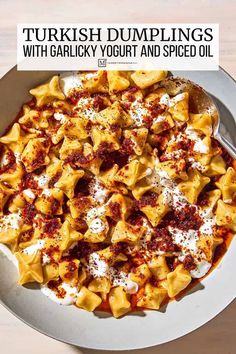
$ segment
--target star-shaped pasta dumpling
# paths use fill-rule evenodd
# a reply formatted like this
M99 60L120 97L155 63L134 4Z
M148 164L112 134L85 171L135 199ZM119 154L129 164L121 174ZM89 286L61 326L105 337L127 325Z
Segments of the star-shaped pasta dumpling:
M130 198L126 197L119 193L114 193L108 201L107 204L107 211L106 215L111 217L113 220L117 221L120 219L126 219L130 213L130 208L132 204L132 200Z
M36 97L37 105L41 106L51 102L56 99L60 100L64 100L65 96L62 91L60 87L60 85L59 76L55 75L57 76L53 76L51 80L47 83L30 90L30 94L31 94Z
M109 226L106 218L104 215L100 215L102 216L96 217L88 221L87 222L88 226L88 230L85 232L84 237L84 241L86 242L97 243L105 241L109 228Z
M21 165L19 164L15 166L12 166L14 167L8 170L10 171L1 174L0 177L0 181L3 182L7 182L13 189L17 189L20 183L21 183L21 179L24 173L24 171Z
M26 284L24 283L35 282L42 283L43 281L43 274L41 262L41 256L40 252L33 253L32 255L29 255L25 253L21 252L17 252L15 255L18 261L19 267L19 272L20 274L18 282L21 285Z
M167 213L170 209L170 207L168 201L168 199L163 192L158 197L153 193L152 198L151 196L150 202L147 198L144 204L142 203L142 199L140 200L140 204L141 204L139 209L144 213L150 222L153 227L155 227L159 224L161 220Z
M73 243L78 241L82 239L83 237L83 235L79 232L73 229L69 221L67 220L65 220L60 230L61 239L60 244L60 249L63 251L67 250Z
M17 142L19 140L21 131L19 123L14 123L12 127L6 135L1 137L0 140L1 143L5 144L9 144L13 142Z
M205 186L210 182L210 178L204 176L197 170L190 169L188 175L188 180L184 182L178 183L178 187L182 193L183 192L189 203L194 204L197 202L197 199L200 193Z
M116 175L119 169L119 166L116 164L114 164L110 169L106 171L102 171L98 176L99 180L101 180L105 186L109 189L111 189L114 185L114 178Z
M188 92L184 92L180 94L179 94L170 100L170 103L169 112L174 120L182 122L184 122L188 121L189 117L189 96Z
M52 136L52 141L54 144L58 144L65 136L80 140L87 139L88 135L86 128L87 120L83 118L78 117L74 118L68 117L65 123L61 125L56 134Z
M0 242L9 246L13 253L17 249L18 241L19 236L20 234L19 230L12 229L12 230L7 229L0 231Z
M91 131L91 138L93 142L93 149L95 152L99 150L99 148L104 144L108 144L106 145L110 147L110 150L118 150L120 147L119 139L120 135L120 131L118 135L117 132L113 132L110 130L96 126L94 126Z
M130 84L130 82L127 77L127 75L125 72L115 71L109 71L107 72L107 76L109 87L109 92L112 93L118 91L122 91L128 88Z
M62 174L59 180L58 181L55 185L55 187L56 187L63 191L68 198L70 199L74 197L74 189L79 179L83 177L84 173L84 171L82 170L75 170L68 164L66 164L63 168Z
M168 295L171 299L177 295L189 285L192 279L190 273L184 268L183 264L181 264L176 267L174 271L170 272L167 276L167 285Z
M117 174L114 176L114 180L125 184L129 187L130 187L134 186L137 181L143 178L148 175L148 168L144 165L138 160L133 160L119 170Z
M56 175L59 176L62 172L62 161L59 159L54 155L50 154L50 163L46 168L46 176L50 177L49 178L49 179L53 179Z
M159 115L155 118L154 119L152 124L151 129L155 134L158 134L173 127L174 127L175 124L170 114L171 113L166 112L164 113Z
M63 214L63 203L64 195L62 191L58 188L54 188L50 189L45 188L42 193L41 196L36 199L35 204L36 209L40 212L44 214L49 215L53 214L55 215L59 215Z
M209 165L207 167L206 165L206 170L205 174L210 177L216 176L218 175L222 175L226 173L226 164L222 156L218 155L215 155L211 160Z
M118 286L112 288L109 294L109 303L113 316L116 318L120 317L131 311L131 304L128 299L128 295L127 295L125 290L124 287L120 286Z
M116 125L122 127L126 127L131 125L132 123L132 119L123 109L120 104L116 101L110 106L97 113L94 118L96 122L100 124L104 127L109 129L111 125Z
M31 172L44 165L48 165L50 161L48 154L50 146L48 140L44 138L37 138L29 140L21 156L21 159L24 165L27 172Z
M148 266L152 274L156 280L160 281L164 279L166 279L167 275L169 272L170 271L166 261L166 257L163 255L159 255L161 256L152 256L152 257L148 263Z
M236 172L233 167L229 167L226 172L226 174L221 177L218 182L215 183L218 188L220 188L220 189L222 193L223 201L226 203L231 203L234 198L236 194Z
M131 76L132 80L134 81L136 85L142 89L144 89L155 84L156 83L166 78L168 72L163 70L157 70L149 71L141 70L139 71L135 71Z
M113 266L116 263L127 261L127 256L124 254L120 252L121 253L117 253L113 246L114 245L111 245L99 251L97 251L98 256L106 262L109 266Z
M96 293L100 293L105 297L104 295L108 294L110 291L111 287L111 283L109 279L105 277L98 277L96 278L95 278L89 283L88 288L91 291Z
M78 153L82 151L82 144L76 139L68 137L65 137L63 141L62 145L59 152L60 154L60 158L61 160L65 160L70 157L74 155L75 157L76 153Z
M144 263L139 266L135 268L133 268L129 275L131 281L135 282L136 283L140 286L143 286L146 282L151 276L152 274L147 264Z
M233 206L225 203L221 200L219 200L217 204L216 215L216 221L217 225L222 226L226 226L234 231L236 231L236 206Z
M148 129L146 128L137 128L139 129L125 130L124 133L124 137L129 140L131 141L131 145L133 148L134 152L138 155L142 155L145 145L148 134Z
M141 227L137 226L134 226L125 222L126 221L118 221L113 231L111 241L112 243L123 242L134 242L138 241L143 234L145 230L141 225Z
M147 192L154 188L153 185L148 182L147 179L142 179L142 180L135 184L135 185L132 189L132 193L135 199L138 200Z
M30 131L32 127L34 129L38 129L42 128L43 129L48 128L49 124L48 122L48 118L52 116L54 114L49 110L45 110L41 112L37 110L31 109L28 105L24 105L23 108L23 116L19 118L19 123L27 126L27 127Z
M188 176L186 172L186 163L184 159L180 159L176 161L174 160L172 160L161 162L156 165L156 169L159 171L166 171L168 175L171 179L175 179L177 178L181 179L185 181L188 179Z
M157 287L152 285L149 283L147 283L145 287L143 295L139 300L137 303L138 308L139 307L143 307L151 309L158 310L160 307L162 303L167 296L167 290L161 287Z
M72 286L76 286L78 283L78 273L80 262L78 259L72 259L68 260L64 259L66 260L61 260L59 263L59 275L62 280L66 283L68 283Z
M107 76L105 71L101 70L95 73L88 78L85 78L83 81L83 87L87 90L92 93L97 92L107 92L108 90Z
M211 261L215 250L217 246L223 243L223 239L214 235L201 235L200 239L198 240L197 245L200 250L204 252L207 261Z
M190 113L190 119L188 123L188 126L190 126L190 128L201 132L207 136L210 136L212 133L212 117L209 113L195 114Z
M203 199L204 197L204 203L200 204L200 208L206 213L209 211L212 211L215 206L216 205L218 200L219 200L221 196L221 191L218 189L217 189L204 193Z

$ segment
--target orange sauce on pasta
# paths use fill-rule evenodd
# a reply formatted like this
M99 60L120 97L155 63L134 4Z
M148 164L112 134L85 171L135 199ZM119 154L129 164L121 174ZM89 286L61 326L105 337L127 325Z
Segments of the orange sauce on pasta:
M212 266L208 273L204 277L197 279L193 279L186 289L185 289L174 298L173 299L167 298L164 300L161 307L167 304L171 301L176 300L181 300L186 294L188 292L196 286L216 268L219 264L227 251L234 236L234 233L230 230L223 227L218 230L221 230L218 235L223 237L223 243L216 248L213 259ZM137 303L142 296L144 292L143 286L137 293L130 296L131 308L131 312L138 311L142 312L143 310L147 311L149 309L144 309L140 307L137 307ZM109 304L108 299L104 300L100 306L95 311L101 311L111 313L110 305Z

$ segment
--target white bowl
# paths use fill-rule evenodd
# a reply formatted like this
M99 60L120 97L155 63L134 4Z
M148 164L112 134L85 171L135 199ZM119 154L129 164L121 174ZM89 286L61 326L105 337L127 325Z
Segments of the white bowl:
M133 313L118 320L107 314L101 313L95 314L80 310L73 306L67 307L60 306L52 302L40 292L37 286L32 285L21 287L17 285L17 270L4 256L0 254L0 302L19 318L30 326L47 335L64 342L83 347L106 350L114 350L137 349L162 344L185 335L206 323L220 312L235 298L236 290L235 274L236 264L236 241L234 238L229 249L216 269L199 284L188 293L181 301L168 303L168 306L158 311L147 311L143 313ZM30 89L46 80L56 72L17 72L15 67L0 80L0 134L4 131L14 118L23 102L27 101L31 97L27 93ZM225 134L232 139L236 146L236 126L233 116L236 116L236 84L232 78L222 70L215 72L174 72L173 74L188 78L199 84L215 97L220 108L222 121L225 127Z

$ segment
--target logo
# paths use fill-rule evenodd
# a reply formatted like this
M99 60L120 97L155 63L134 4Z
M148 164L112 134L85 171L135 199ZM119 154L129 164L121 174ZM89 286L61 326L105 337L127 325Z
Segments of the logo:
M98 67L106 67L107 65L107 59L98 59Z

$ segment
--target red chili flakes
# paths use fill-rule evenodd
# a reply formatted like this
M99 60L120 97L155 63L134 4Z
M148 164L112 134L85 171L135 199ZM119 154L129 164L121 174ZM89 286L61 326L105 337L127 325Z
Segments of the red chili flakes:
M64 276L65 278L70 279L74 276L74 273L77 269L76 263L72 261L71 261L67 264L66 268L68 271Z
M113 151L113 145L111 143L103 142L99 145L99 146L96 152L96 156L101 159L104 160L106 160L108 158L109 152Z
M110 202L109 205L108 204L111 213L111 217L115 220L117 221L121 219L121 207L119 203L115 202Z
M89 255L93 252L99 251L100 250L106 247L106 244L104 247L104 243L92 244L83 241L79 241L76 246L72 249L70 249L68 250L69 258L75 259L79 259L83 258L88 259Z
M6 165L2 166L0 169L0 174L4 173L12 169L15 169L16 167L16 159L14 153L10 150L8 151L7 151L6 155L7 161L8 161Z
M178 246L174 244L170 233L169 232L166 228L158 228L160 229L156 229L153 237L152 240L147 243L147 246L149 250L154 250L152 251L159 250L163 252L173 252L178 250Z
M45 226L44 224L43 232L47 234L49 236L53 236L58 230L61 226L60 220L59 218L55 218L53 219L52 219L46 222Z
M166 149L166 147L169 141L169 131L167 130L164 131L158 134L152 134L151 137L151 144L153 147L157 147L159 151L165 151Z
M58 171L50 180L48 184L49 189L50 188L53 188L55 184L60 178L62 174L62 172Z
M123 242L118 242L120 243L113 244L110 246L110 250L115 254L113 255L118 255L120 253L126 252L125 251L127 247L127 243Z
M81 90L79 91L73 90L72 94L67 99L68 102L74 104L75 104L82 98L87 97L89 96L89 92L85 90Z
M53 290L56 294L57 297L60 298L64 298L66 296L66 292L65 289L64 289L60 287L60 288L58 287L62 284L62 280L60 279L58 280L50 280L48 283L48 285L49 289Z
M41 149L37 150L36 156L34 160L33 160L31 165L33 170L37 169L39 167L45 163L46 151L44 149Z
M142 216L141 212L137 211L132 211L127 220L127 222L134 226L142 226L143 224L143 214Z
M205 207L209 206L209 200L208 196L207 196L205 191L201 193L200 194L198 198L197 204L202 207Z
M22 218L24 219L25 223L30 224L32 224L33 220L36 215L36 210L35 206L27 202L26 201L24 208L22 210Z
M37 183L34 179L32 174L30 173L26 173L22 178L20 185L20 190L29 189L36 189L38 188L38 184Z
M59 247L57 244L56 246L50 245L49 248L45 249L44 248L44 253L51 259L53 259L53 255L58 252L59 252Z
M110 152L108 150L105 154L105 151L103 157L103 162L100 168L101 171L105 171L110 169L115 164L116 164L121 168L127 164L128 162L129 156L130 155L123 152L122 148L118 151L114 151Z
M176 144L177 151L178 150L183 150L188 151L193 150L193 149L195 142L195 141L188 139L184 139L186 140L178 141Z
M166 111L166 107L162 105L159 104L159 98L157 99L152 102L151 103L148 109L149 109L150 114L153 119L164 113Z
M77 151L79 152L74 152L69 155L65 161L65 163L69 163L76 167L77 166L82 167L88 165L93 159L94 158L92 154L90 154L86 156L83 155L82 151Z
M60 279L56 280L50 280L48 283L48 288L52 290L57 290L58 286L60 286L62 284L62 280Z
M91 199L87 196L82 195L78 194L77 197L76 203L75 201L76 206L78 206L81 211L82 209L85 213L87 209L92 207Z
M103 97L99 95L97 95L94 97L93 106L96 110L100 111L106 108L107 107L105 101Z
M169 213L164 217L163 222L164 225L169 225L176 228L183 230L188 231L189 229L198 230L202 224L202 220L198 213L197 214L197 210L195 206L188 205L180 209L177 209Z
M187 255L184 259L183 262L184 268L189 271L195 269L196 267L196 265L194 259L191 255Z
M157 202L157 195L154 193L148 193L150 194L146 194L142 196L140 200L139 200L137 204L138 208L142 208L148 205L152 206L150 207L155 207Z
M118 132L120 129L120 125L118 124L111 124L110 127L111 131L114 132Z
M131 139L127 138L125 138L122 143L120 150L120 153L124 155L129 155L133 154L134 150L133 151L134 143Z
M51 203L51 210L52 214L56 214L61 205L59 200L58 200L54 198L52 198Z

